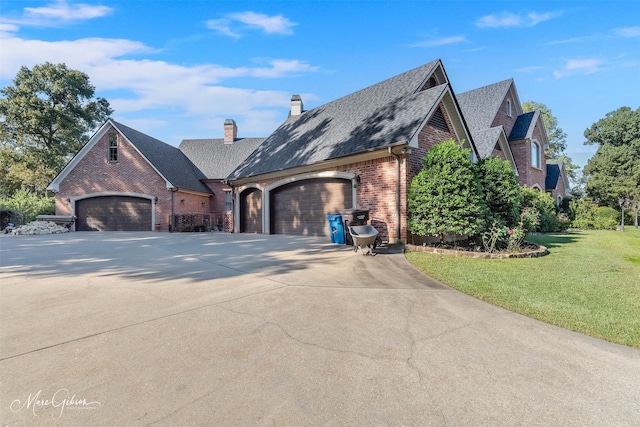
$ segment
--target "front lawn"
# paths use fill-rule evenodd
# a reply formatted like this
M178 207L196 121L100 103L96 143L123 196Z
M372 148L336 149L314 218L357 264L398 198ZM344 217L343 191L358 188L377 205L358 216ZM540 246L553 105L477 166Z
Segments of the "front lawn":
M419 252L407 252L406 257L414 265L430 276L456 289L490 303L521 314L568 329L624 345L640 348L640 231L628 226L624 233L613 231L583 231L564 234L530 235L527 240L544 245L549 249L550 254L541 258L523 259L482 259L462 258Z

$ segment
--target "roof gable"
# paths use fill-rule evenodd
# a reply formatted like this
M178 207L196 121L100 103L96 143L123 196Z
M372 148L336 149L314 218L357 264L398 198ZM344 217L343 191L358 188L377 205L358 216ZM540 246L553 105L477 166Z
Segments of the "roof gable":
M465 119L472 133L478 131L491 128L499 109L510 90L513 90L515 99L517 99L517 93L515 93L515 88L513 79L508 79L500 82L485 86L469 91L461 93L456 96ZM519 101L517 101L515 105L519 105Z
M109 118L62 170L47 188L54 191L59 191L59 185L106 133L113 129L120 133L138 152L157 173L165 180L167 188L178 188L211 194L210 189L199 180L205 177L180 150L172 146L113 120Z
M552 190L557 188L558 180L560 176L560 168L558 164L548 163L546 168L545 187L546 190Z
M436 60L341 98L295 116L291 116L272 134L234 171L229 176L230 180L315 164L325 161L386 148L390 146L410 143L440 102L450 90L441 62ZM430 77L435 77L436 85L428 84Z
M523 140L531 137L536 121L536 112L534 111L519 115L516 120L509 136L509 141L514 141Z
M210 189L199 180L206 179L204 174L177 148L117 122L113 121L114 126L120 131L147 160L170 185L171 187L191 190L210 193Z

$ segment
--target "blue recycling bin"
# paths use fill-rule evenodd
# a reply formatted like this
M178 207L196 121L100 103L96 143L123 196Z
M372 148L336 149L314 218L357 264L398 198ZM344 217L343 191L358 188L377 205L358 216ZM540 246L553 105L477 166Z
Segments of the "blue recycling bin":
M344 226L342 220L342 216L339 214L331 214L326 216L329 223L331 239L331 243L341 244L345 244L345 239Z

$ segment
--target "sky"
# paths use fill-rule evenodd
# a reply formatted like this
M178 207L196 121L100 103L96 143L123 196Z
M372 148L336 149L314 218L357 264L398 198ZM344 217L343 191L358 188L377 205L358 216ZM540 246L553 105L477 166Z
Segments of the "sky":
M324 1L82 0L0 0L0 87L9 86L21 66L30 67L47 62L64 64L87 74L96 90L95 96L108 99L115 120L177 147L183 138L222 138L224 119L235 119L239 137L266 137L287 118L292 94L301 94L305 109L311 109L439 58L457 94L513 77L521 102L534 101L548 106L567 136L567 154L582 168L598 147L585 145L584 131L609 113L623 106L640 108L640 2L636 0L522 1Z

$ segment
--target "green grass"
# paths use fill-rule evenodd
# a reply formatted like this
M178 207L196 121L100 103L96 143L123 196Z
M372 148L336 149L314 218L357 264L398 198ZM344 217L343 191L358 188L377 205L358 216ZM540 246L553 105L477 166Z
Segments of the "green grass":
M551 254L540 258L524 259L481 259L461 258L417 252L407 252L406 257L414 265L432 277L458 290L503 308L552 324L571 330L624 345L640 348L640 231L630 227L623 233L615 231L583 231L564 234L532 235L527 240L547 246Z

